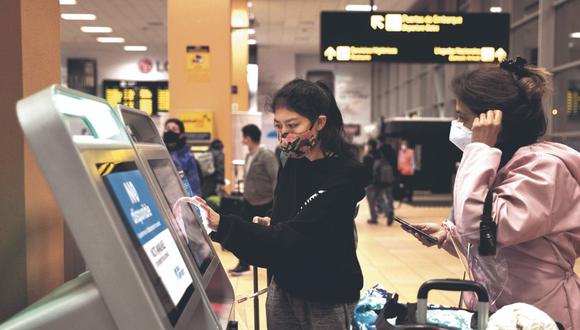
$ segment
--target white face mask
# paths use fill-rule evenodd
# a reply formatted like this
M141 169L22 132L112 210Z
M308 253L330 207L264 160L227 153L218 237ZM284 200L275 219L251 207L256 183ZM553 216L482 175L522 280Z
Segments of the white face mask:
M471 143L472 137L472 131L464 126L463 124L456 120L451 121L451 127L449 137L450 142L451 142L461 150L463 151L468 144Z

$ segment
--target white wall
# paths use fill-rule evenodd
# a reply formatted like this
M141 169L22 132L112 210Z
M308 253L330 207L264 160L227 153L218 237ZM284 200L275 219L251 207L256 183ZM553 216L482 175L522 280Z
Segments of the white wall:
M259 69L258 92L258 111L267 111L268 103L270 99L278 89L288 82L296 77L295 52L289 49L266 47L258 47L258 63Z
M296 57L296 77L305 79L307 71L318 70L328 70L333 72L335 77L335 97L338 105L342 113L345 124L359 124L363 127L371 123L371 65L367 63L320 63L319 55L299 54ZM361 136L355 138L354 142L359 143L364 143L365 138Z
M321 64L318 55L312 54L297 54L291 49L259 47L258 52L259 78L258 95L258 111L267 111L268 103L275 92L287 82L296 78L306 78L306 72L312 70L329 70L334 72L335 78L335 96L344 118L344 122L348 124L359 124L363 127L371 123L371 64L353 63ZM365 138L361 137L354 139L358 143L362 143Z
M77 50L73 48L63 48L61 55L61 67L63 71L62 78L62 83L66 85L66 64L68 58L84 58L97 60L97 79L98 89L97 93L102 96L102 82L104 79L119 80L142 81L164 81L168 80L168 71L158 71L155 62L161 64L161 70L164 70L163 65L167 60L167 53L157 51L139 52L127 52L120 50ZM138 66L138 61L145 57L150 59L155 64L150 72L146 74L139 71ZM111 45L111 47L119 47L117 46Z

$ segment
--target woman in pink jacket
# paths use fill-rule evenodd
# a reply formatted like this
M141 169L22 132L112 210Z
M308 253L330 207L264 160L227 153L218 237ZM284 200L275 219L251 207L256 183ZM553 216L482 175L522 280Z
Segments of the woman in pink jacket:
M495 287L507 287L496 297L495 308L521 301L536 306L569 329L580 329L580 279L573 269L580 252L580 153L562 144L537 141L545 133L546 123L541 100L548 90L549 74L543 69L529 66L522 58L513 61L505 62L498 66L483 67L463 74L454 79L453 88L457 98L457 120L452 123L450 138L464 153L456 178L453 202L453 220L443 224L423 223L415 226L439 238L439 245L455 255L452 241L466 241L477 247L480 241L479 228L487 191L492 190L492 217L497 226L497 245L507 265L504 283L494 283ZM474 272L475 279L485 283L486 279Z

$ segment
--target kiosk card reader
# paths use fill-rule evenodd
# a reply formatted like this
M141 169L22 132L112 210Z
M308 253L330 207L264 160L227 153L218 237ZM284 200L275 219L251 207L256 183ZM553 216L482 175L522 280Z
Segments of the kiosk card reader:
M0 326L0 330L11 329L225 329L233 303L233 291L205 231L191 227L185 240L174 225L169 206L171 196L161 198L163 184L177 190L171 194L183 193L178 181L177 189L167 182L177 172L170 162L164 170L164 176L155 177L155 172L142 159L163 161L168 154L151 152L152 157L140 157L135 150L141 144L134 139L140 134L154 134L135 123L131 125L131 137L118 114L102 99L57 86L52 87L17 102L18 117L25 136L33 151L61 209L67 224L85 260L89 270L16 315ZM163 146L158 134L155 130L158 147Z

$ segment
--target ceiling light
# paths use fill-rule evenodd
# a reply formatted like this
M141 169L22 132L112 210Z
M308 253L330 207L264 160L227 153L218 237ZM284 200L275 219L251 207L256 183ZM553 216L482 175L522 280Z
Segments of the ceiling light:
M96 20L96 15L92 14L77 14L63 13L62 15L61 13L61 18L65 20Z
M123 43L125 42L124 38L118 37L98 37L97 40L98 42L103 43Z
M254 35L256 32L256 30L252 28L248 28L250 29L247 29L249 35Z
M147 51L148 48L145 46L124 46L124 50L127 51Z
M558 115L558 110L557 109L553 109L552 111L552 115L554 116Z
M250 8L252 8L253 7L253 3L250 1L247 2L247 7Z
M350 4L349 4L345 7L346 12L347 11L371 11L371 6L369 5ZM375 5L372 7L373 11L375 11L377 10L377 6Z
M580 32L574 32L570 34L570 37L573 38L580 38Z
M59 0L59 4L62 5L75 5L77 4L76 0Z
M110 27L100 26L102 27L96 26L82 26L81 29L82 32L89 33L110 33L112 32L112 28Z
M258 42L254 39L249 39L248 42L249 45L256 45L257 43Z
M503 11L502 7L497 6L493 6L489 8L490 12L495 13L501 13Z

